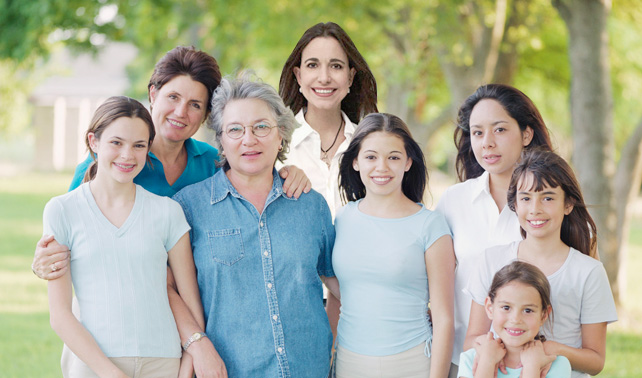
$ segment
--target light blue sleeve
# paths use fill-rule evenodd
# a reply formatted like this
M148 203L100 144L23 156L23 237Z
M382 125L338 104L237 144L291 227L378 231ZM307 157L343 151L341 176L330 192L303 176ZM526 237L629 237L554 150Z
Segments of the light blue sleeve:
M474 359L476 354L475 349L471 349L467 351L460 354L459 367L457 377L473 378L472 369Z
M571 366L569 361L566 357L562 356L558 356L552 364L550 369L546 376L548 378L571 378Z
M165 212L167 217L166 224L168 225L166 234L165 247L167 251L171 250L184 234L188 232L191 228L187 222L182 208L179 203L172 199L165 197L159 197L166 205L169 211Z
M431 212L424 225L423 233L424 237L424 252L436 241L444 235L448 235L452 237L452 234L450 228L447 223L445 217L441 213L434 211L426 210Z
M52 198L45 206L43 213L43 235L53 235L55 239L59 244L69 246L69 228L68 228L63 206L58 198Z
M75 170L74 175L70 184L68 191L72 191L82 184L85 174L90 165L94 161L89 154L86 159L82 162L78 164Z

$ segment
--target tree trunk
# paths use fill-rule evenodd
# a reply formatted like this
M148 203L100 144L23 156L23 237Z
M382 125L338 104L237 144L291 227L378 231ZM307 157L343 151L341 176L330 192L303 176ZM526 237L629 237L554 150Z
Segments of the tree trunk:
M610 11L610 0L553 0L553 4L565 22L569 33L569 55L572 73L570 97L574 147L573 162L590 212L596 223L598 232L598 246L601 259L605 266L616 302L619 303L618 269L620 264L616 226L616 214L612 184L615 172L612 115L612 99L610 75L607 18Z

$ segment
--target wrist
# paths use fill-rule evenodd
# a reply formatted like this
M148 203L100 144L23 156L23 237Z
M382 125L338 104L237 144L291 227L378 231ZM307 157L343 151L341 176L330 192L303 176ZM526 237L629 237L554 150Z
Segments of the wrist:
M186 342L182 345L182 350L187 351L190 346L195 343L202 340L202 339L207 338L207 335L203 332L196 332L190 336Z

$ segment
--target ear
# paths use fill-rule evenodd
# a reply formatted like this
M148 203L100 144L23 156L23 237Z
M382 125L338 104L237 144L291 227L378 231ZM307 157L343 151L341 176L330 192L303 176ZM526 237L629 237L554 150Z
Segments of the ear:
M527 126L525 130L522 133L523 141L523 145L524 147L529 145L531 142L533 138L534 134L533 129L529 126Z
M301 85L301 74L300 67L294 67L293 70L293 72L296 78L298 84Z
M409 159L408 157L406 165L404 169L405 172L408 172L412 165L413 161L410 157Z
M564 211L565 215L569 215L572 211L574 208L573 204L570 203L565 206L565 210Z
M350 77L349 86L351 86L353 82L354 78L356 74L356 72L355 68L350 68Z
M150 104L151 102L152 106L156 99L157 91L154 85L153 85L151 86L150 86L149 90Z
M359 167L357 159L355 158L353 161L353 169L358 172L359 171Z
M550 315L550 314L552 311L552 306L549 305L546 310L547 311L543 311L542 318L542 323L544 323Z
M493 320L493 304L491 299L489 298L491 297L486 297L484 306L488 317L491 320Z
M98 144L99 140L95 135L93 132L91 132L87 134L88 142L89 140L89 145L92 151L92 152L97 153L98 148Z

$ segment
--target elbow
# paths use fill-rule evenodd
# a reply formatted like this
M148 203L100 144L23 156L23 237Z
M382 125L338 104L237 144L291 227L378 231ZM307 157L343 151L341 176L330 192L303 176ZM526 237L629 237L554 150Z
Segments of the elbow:
M62 327L63 322L61 314L56 314L55 312L51 312L50 315L50 325L56 334L60 335L60 331Z
M597 376L603 370L605 363L605 358L601 356L600 358L597 358L593 360L594 364L588 369L585 372L592 376Z

